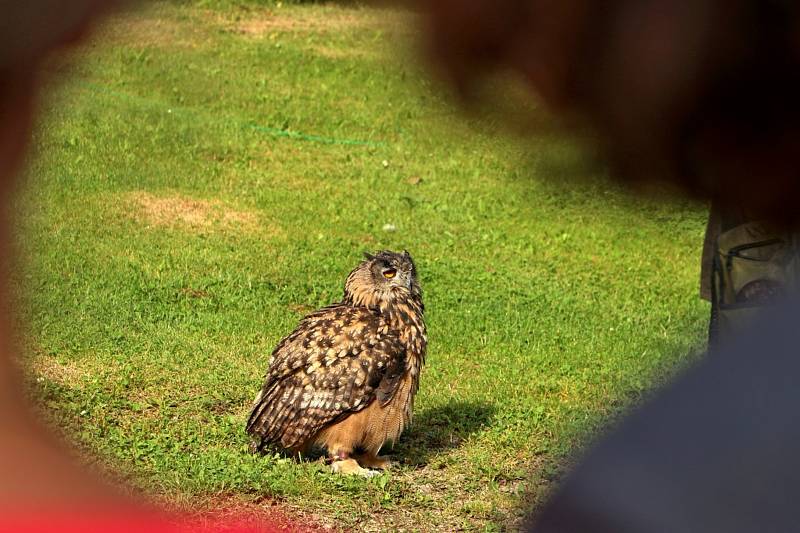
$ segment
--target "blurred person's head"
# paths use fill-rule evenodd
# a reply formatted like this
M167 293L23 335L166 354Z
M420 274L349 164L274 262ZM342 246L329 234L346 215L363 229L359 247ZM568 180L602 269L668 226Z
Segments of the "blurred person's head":
M553 109L584 119L608 155L616 176L637 184L660 181L675 184L693 194L746 208L756 216L766 216L792 223L800 221L800 211L796 206L800 193L800 3L787 0L697 0L682 2L663 0L620 0L603 2L584 0L425 0L429 12L431 49L449 78L465 92L485 74L498 69L510 69L521 74Z
M37 91L37 79L43 61L56 49L77 41L98 14L119 2L112 0L0 0L0 191L6 186L21 163L28 142L33 112L33 105Z

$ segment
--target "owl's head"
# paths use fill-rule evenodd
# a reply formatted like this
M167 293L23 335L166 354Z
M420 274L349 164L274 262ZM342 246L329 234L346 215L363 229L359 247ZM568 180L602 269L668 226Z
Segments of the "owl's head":
M365 259L349 275L345 284L344 301L369 307L382 307L382 304L389 304L393 301L408 299L421 299L421 290L417 277L417 273L413 260L407 250L401 253L390 251L382 251L373 255L365 252Z

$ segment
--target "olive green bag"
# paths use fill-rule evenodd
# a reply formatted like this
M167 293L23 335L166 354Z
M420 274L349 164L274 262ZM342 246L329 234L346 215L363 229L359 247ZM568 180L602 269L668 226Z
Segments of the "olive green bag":
M797 267L797 254L793 253L794 248L791 238L770 229L767 225L760 222L750 222L735 227L720 234L717 240L712 277L712 314L709 332L709 345L713 347L744 327L759 310L772 304L791 287L795 286Z

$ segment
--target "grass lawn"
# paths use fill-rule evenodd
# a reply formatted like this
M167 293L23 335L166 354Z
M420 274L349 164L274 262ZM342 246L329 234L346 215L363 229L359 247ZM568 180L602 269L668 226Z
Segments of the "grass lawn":
M630 199L605 182L565 189L555 182L603 174L576 146L546 127L523 141L504 135L494 116L465 118L429 83L409 52L414 36L401 12L341 5L296 5L207 0L157 3L141 12L114 17L78 55L79 60L43 103L47 118L38 130L31 171L16 207L23 215L18 234L24 257L17 276L29 340L25 345L33 398L64 435L133 483L179 506L199 508L223 501L227 505L279 505L291 514L344 529L445 531L515 529L526 506L539 504L571 459L603 427L694 356L703 343L708 309L696 296L705 211L701 206ZM371 480L335 477L320 463L250 455L243 425L273 347L307 311L339 299L345 277L365 250L408 249L416 260L424 287L430 342L412 427L393 450L397 468Z

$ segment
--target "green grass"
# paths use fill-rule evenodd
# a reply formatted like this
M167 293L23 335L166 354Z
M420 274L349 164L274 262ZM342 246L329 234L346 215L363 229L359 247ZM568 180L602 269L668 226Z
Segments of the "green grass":
M159 3L142 12L115 17L79 55L67 80L49 93L27 184L17 205L24 221L18 231L24 258L17 279L24 302L32 393L50 421L68 437L138 485L185 506L224 496L234 502L279 499L288 509L346 529L493 530L515 527L525 506L538 504L576 452L643 394L688 361L703 342L707 309L695 296L705 211L699 206L629 198L607 183L578 147L552 131L540 111L525 109L546 126L523 141L504 134L496 115L464 118L436 90L408 51L414 34L403 27L401 12L343 6L206 2ZM364 250L409 249L416 259L424 287L430 343L413 426L394 450L398 468L371 481L336 477L318 463L249 455L242 426L274 345L307 310L338 299L345 277ZM593 185L559 187L575 178L594 178Z

